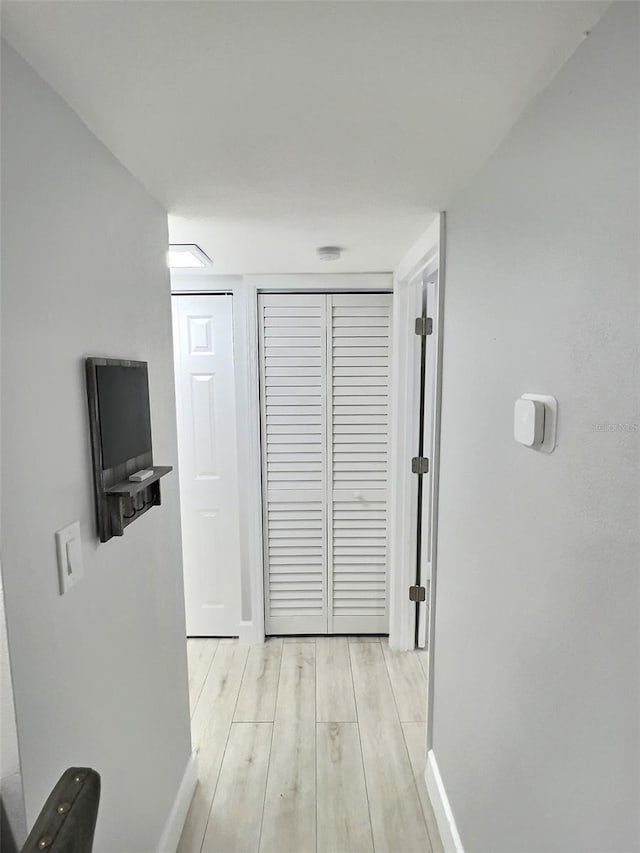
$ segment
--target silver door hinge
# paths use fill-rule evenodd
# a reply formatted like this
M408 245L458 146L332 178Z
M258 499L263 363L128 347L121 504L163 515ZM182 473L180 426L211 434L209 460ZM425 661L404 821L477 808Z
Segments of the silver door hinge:
M412 602L422 602L426 601L426 587L422 586L410 586L409 591L409 600Z
M429 473L429 459L426 457L413 457L411 461L411 471L416 474L423 475Z
M433 322L432 318L426 317L418 317L415 321L415 334L420 336L424 336L431 335L433 331Z

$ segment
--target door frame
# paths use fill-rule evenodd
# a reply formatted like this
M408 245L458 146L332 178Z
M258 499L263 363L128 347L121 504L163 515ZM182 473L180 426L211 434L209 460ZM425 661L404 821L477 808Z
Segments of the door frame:
M264 595L264 544L262 496L262 456L259 375L259 313L258 298L261 293L295 293L368 292L391 293L393 286L392 276L388 274L285 274L281 275L244 275L242 289L245 302L245 315L246 325L239 331L238 346L247 351L246 373L244 380L246 384L245 408L242 416L246 418L248 429L248 457L253 462L245 469L248 480L248 490L251 494L253 518L259 520L259 524L252 523L246 527L250 556L248 584L251 607L251 618L240 625L240 640L255 644L263 643L265 638Z
M392 382L393 394L400 397L399 404L392 407L392 448L393 460L392 501L397 508L391 533L391 559L396 568L396 582L391 586L390 631L389 645L396 650L409 650L415 648L415 606L409 601L408 588L415 583L417 559L418 484L416 475L411 473L410 459L417 454L419 425L421 338L413 333L415 318L422 315L423 280L437 269L438 275L434 311L429 307L429 315L435 318L433 333L429 340L428 357L434 381L426 385L430 395L426 405L432 414L433 430L430 445L425 451L430 461L430 472L423 479L423 494L427 494L431 503L430 529L422 532L431 538L431 575L429 587L427 641L428 649L428 693L427 730L430 743L433 699L432 691L434 666L437 561L438 499L442 386L442 360L443 338L445 214L441 213L403 259L394 275L394 337L398 344Z

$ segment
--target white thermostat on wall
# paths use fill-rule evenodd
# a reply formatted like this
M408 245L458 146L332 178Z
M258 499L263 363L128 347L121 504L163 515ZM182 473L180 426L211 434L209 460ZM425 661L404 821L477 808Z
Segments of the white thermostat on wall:
M555 398L548 395L524 394L515 402L514 411L514 436L516 441L528 447L550 453L555 447L557 412L557 402Z

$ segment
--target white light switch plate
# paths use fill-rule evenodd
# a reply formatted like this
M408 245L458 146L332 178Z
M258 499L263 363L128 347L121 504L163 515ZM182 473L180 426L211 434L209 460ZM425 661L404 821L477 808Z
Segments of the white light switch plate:
M78 520L55 533L59 577L61 596L82 579L84 570L83 564L80 526Z

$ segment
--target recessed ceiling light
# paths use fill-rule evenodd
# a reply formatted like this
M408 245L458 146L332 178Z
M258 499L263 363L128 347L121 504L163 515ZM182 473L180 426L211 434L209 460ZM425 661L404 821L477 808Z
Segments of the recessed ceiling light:
M317 248L317 252L319 259L325 261L330 261L337 260L341 257L342 250L340 247L334 246L325 246Z
M211 259L195 244L170 244L167 256L167 263L170 268L176 268L189 269L202 268L213 265Z

